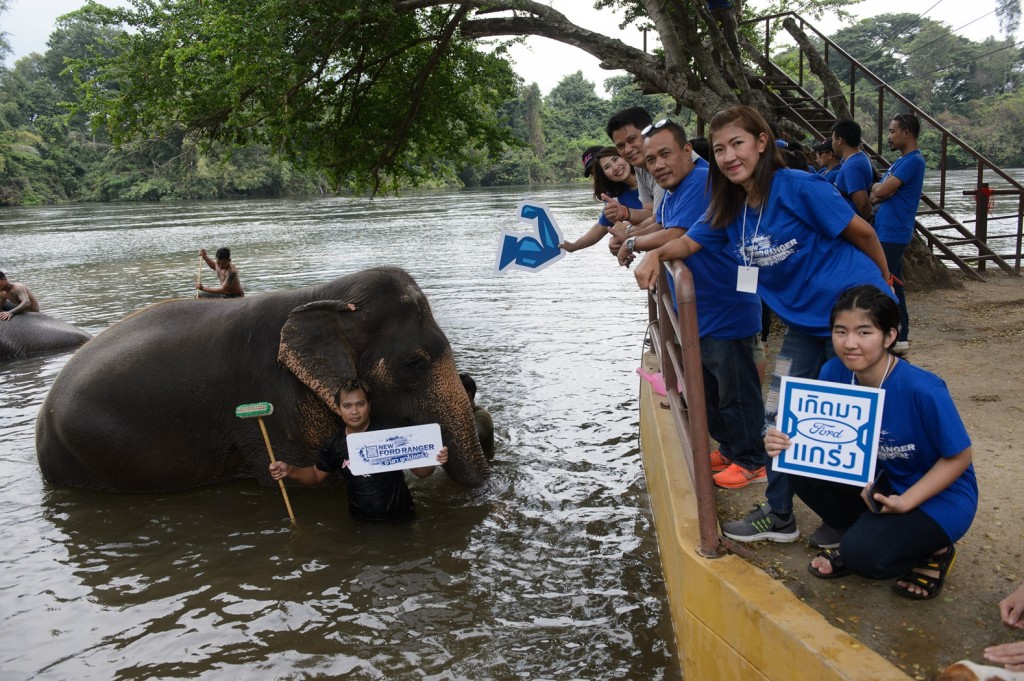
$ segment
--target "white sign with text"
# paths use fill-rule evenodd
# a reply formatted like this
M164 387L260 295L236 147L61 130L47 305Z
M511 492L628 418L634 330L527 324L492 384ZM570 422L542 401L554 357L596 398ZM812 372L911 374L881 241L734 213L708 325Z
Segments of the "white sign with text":
M777 429L790 437L791 446L772 460L773 470L863 487L873 481L875 470L885 391L876 388L789 377L782 377Z
M353 475L362 475L429 466L438 465L436 457L442 447L441 432L439 423L421 425L348 434L346 438L349 455L349 468Z

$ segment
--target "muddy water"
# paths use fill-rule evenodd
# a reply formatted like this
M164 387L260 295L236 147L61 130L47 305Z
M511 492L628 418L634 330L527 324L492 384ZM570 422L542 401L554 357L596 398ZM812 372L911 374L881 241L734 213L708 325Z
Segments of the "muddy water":
M398 264L409 270L424 289L463 369L474 375L497 426L498 448L492 483L481 489L465 489L441 475L411 483L420 513L409 525L383 526L351 521L339 492L297 489L290 495L301 529L291 531L277 490L241 482L175 494L119 495L50 488L42 482L35 462L33 432L36 412L67 354L22 359L0 365L0 537L0 677L6 679L305 678L329 676L356 679L659 679L676 677L675 650L638 450L636 374L647 316L630 272L614 267L606 250L580 251L538 274L492 272L499 230L516 225L512 212L524 191L417 194L373 201L339 199L7 209L1 213L2 267L14 280L29 283L45 311L97 334L134 309L168 298L190 296L197 272L197 249L230 245L248 294L297 287L379 264ZM596 218L597 208L583 187L531 192L552 207L566 236L579 236Z

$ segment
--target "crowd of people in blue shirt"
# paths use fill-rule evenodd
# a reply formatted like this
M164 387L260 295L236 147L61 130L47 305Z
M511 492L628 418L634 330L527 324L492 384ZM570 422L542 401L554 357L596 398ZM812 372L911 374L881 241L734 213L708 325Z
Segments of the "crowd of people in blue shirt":
M808 167L806 154L779 138L773 125L754 108L738 105L719 112L708 123L708 140L691 140L677 121L654 121L642 107L614 113L605 128L613 145L588 148L583 155L584 176L592 177L595 197L605 203L595 225L578 239L560 245L569 252L595 245L606 238L619 264L628 266L644 253L633 271L640 289L655 289L663 262L682 258L693 274L709 432L719 447L709 454L715 485L729 490L765 482L765 500L743 519L722 523L722 533L731 540L793 542L800 537L792 505L795 494L823 520L807 539L820 550L807 567L813 576L829 580L851 574L891 582L896 595L923 601L938 596L956 558L956 543L968 530L976 513L978 494L969 436L945 383L937 376L910 363L906 305L902 284L902 256L912 237L926 166L917 145L921 122L910 112L893 115L888 128L889 148L900 155L879 175L861 147L861 129L852 119L836 122L831 137L814 147L816 166ZM775 428L781 379L788 376L871 386L885 391L877 465L888 485L863 488L777 472L767 462L789 447L789 437ZM766 397L763 393L764 353L761 335L763 307L769 308L785 326ZM706 159L693 150L706 144Z

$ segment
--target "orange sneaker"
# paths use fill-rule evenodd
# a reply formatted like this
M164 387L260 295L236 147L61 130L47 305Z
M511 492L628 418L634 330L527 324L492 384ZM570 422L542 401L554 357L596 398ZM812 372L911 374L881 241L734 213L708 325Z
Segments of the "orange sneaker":
M720 487L731 489L737 489L745 487L752 483L762 483L767 482L766 470L763 466L752 471L743 468L736 464L730 464L726 469L714 475L713 478L715 484Z
M720 450L716 449L710 454L711 468L712 472L716 473L725 470L733 462L721 454Z

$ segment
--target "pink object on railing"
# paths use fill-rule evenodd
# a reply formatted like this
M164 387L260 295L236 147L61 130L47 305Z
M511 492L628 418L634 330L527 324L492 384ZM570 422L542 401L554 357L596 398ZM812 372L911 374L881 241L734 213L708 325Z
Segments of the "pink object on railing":
M656 393L663 396L667 394L666 386L662 375L660 372L652 373L646 370L642 367L637 367L636 373L649 382Z

